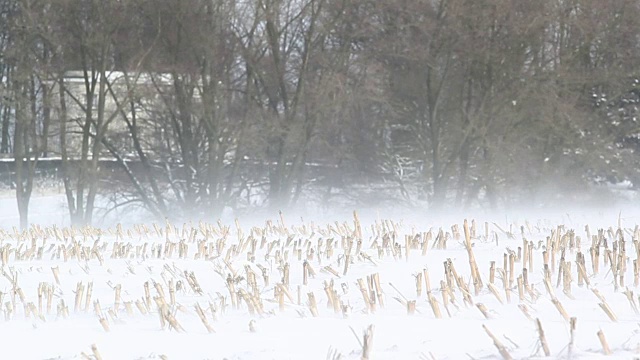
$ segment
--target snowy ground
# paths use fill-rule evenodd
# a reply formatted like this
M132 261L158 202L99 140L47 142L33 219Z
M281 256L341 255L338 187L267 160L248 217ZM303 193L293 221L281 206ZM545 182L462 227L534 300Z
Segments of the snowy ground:
M268 222L244 220L204 224L151 224L133 227L93 229L65 229L63 199L52 195L38 197L31 219L41 224L20 235L12 228L18 219L11 213L12 197L0 198L4 230L0 234L2 273L0 277L0 334L3 358L20 359L362 359L364 345L368 343L369 359L456 359L545 358L535 318L540 320L551 358L597 359L606 357L597 332L602 331L612 355L605 358L631 359L640 354L640 315L636 312L640 295L634 264L637 259L640 218L629 211L559 213L527 218L518 214L482 216L468 217L470 241L482 285L475 289L463 223L465 215L434 218L375 212L362 217L360 225L352 215L319 222L286 215ZM583 254L586 278L579 287L578 253ZM599 251L597 274L590 251L594 240ZM544 250L548 257L548 288L545 284ZM531 263L522 249L525 238L530 248ZM363 333L372 324L371 339L365 343ZM495 261L494 283L490 285L491 261ZM571 317L577 320L571 346ZM527 267L527 283L517 284ZM445 263L450 259L449 275L445 277ZM483 326L499 341L497 347ZM513 278L511 274L509 254L513 255ZM429 297L441 313L438 319ZM610 308L616 322L602 308ZM565 309L566 320L557 307ZM409 307L415 300L415 314ZM305 285L305 259L308 267ZM563 267L568 275L558 273Z

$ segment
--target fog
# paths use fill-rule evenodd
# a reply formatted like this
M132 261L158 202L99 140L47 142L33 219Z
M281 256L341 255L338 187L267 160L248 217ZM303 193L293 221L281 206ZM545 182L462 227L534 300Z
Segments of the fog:
M597 197L570 201L560 201L538 204L523 204L493 209L487 207L449 208L431 209L426 205L414 204L410 206L391 202L377 205L365 204L341 204L321 205L308 201L280 210L273 210L268 208L236 209L225 207L219 216L178 216L171 218L158 219L142 208L135 206L112 208L107 200L102 199L103 203L97 207L94 226L112 228L120 224L126 227L131 227L137 224L162 224L167 221L177 225L185 223L197 224L201 221L226 225L235 228L236 220L242 227L263 226L268 221L275 223L285 222L286 226L299 226L313 223L318 225L354 222L354 211L361 221L369 226L377 221L388 220L400 222L405 225L419 229L440 228L446 229L467 219L475 221L481 229L486 221L490 225L496 224L507 232L518 233L520 226L543 226L552 227L562 224L571 229L582 230L586 224L594 228L607 228L611 226L633 227L640 222L640 209L638 205L638 195L634 192L626 191L622 194L607 190ZM46 192L37 191L33 194L30 215L31 223L40 226L71 226L65 197L62 192L50 189ZM1 227L7 230L21 225L15 198L11 191L4 190L0 199L0 217L2 221Z
M636 0L422 0L276 0L246 1L204 0L0 0L0 270L0 306L5 320L0 328L4 357L43 359L198 359L215 357L227 359L471 359L551 357L590 359L601 354L627 359L637 356L639 347L640 221L640 1Z

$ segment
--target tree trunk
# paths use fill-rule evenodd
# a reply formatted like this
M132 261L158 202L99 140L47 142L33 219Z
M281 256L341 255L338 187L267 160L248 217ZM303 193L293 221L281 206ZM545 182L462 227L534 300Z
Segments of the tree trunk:
M4 154L9 153L10 146L9 141L10 114L10 109L8 106L4 106L2 109L1 117L2 115L2 137L0 147L0 153Z
M76 223L77 219L77 210L75 204L71 182L72 172L69 162L67 144L67 108L65 94L64 73L61 72L58 78L59 99L60 113L59 120L60 132L59 137L60 143L61 167L62 177L66 196L69 215L72 223Z
M9 143L9 136L10 132L9 128L10 124L10 107L5 105L4 106L0 105L0 114L2 122L1 138L0 147L0 153L4 154L9 153L10 146ZM3 77L5 74L7 78L9 77L9 72L5 69L3 69L2 73ZM10 79L6 79L8 84L9 80Z
M21 229L26 229L28 226L28 208L29 200L27 196L27 192L25 186L26 175L25 170L25 142L24 144L25 137L24 110L21 105L16 104L16 120L14 128L14 148L15 170L15 180L17 205L20 219L20 225ZM22 99L18 101L23 101Z
M469 146L467 140L462 146L459 161L459 169L457 189L456 198L456 205L461 207L464 203L464 198L465 192L467 185L467 180L469 164Z

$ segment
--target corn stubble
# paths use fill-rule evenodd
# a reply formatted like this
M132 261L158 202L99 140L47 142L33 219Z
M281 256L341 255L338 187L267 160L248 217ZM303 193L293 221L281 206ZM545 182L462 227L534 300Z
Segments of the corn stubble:
M514 229L505 229L496 224L485 223L483 234L479 235L474 221L452 226L450 231L441 228L401 235L402 225L390 220L376 220L367 235L355 211L351 222L287 226L282 212L277 222L267 221L264 226L244 230L236 220L235 233L229 225L204 223L176 225L171 223L136 226L127 230L120 226L107 230L90 227L46 228L34 226L26 231L0 232L2 273L9 285L9 291L0 293L5 321L23 317L44 322L54 318L63 321L70 316L68 302L73 301L73 314L89 313L92 304L97 323L106 333L127 325L120 318L157 317L158 327L167 331L216 333L215 322L228 311L249 313L255 319L294 311L301 317L348 317L354 310L366 315L401 308L408 315L436 319L453 318L474 306L486 322L500 317L499 307L517 306L523 316L519 321L531 323L545 357L552 354L539 314L533 309L545 301L553 304L559 317L569 324L570 334L569 352L573 351L577 318L571 316L576 289L587 288L596 296L594 303L608 320L615 323L619 320L617 312L598 290L609 285L601 282L596 285L593 280L605 270L610 277L612 290L625 296L633 313L639 314L639 300L629 286L636 288L640 285L640 229L600 229L594 234L586 227L586 241L561 225L554 228L537 244L526 238L534 235L529 224L520 228L521 243L515 241ZM426 261L435 256L444 258L443 267L418 269L407 282L415 287L383 281L388 275L380 265L391 262ZM119 282L115 275L106 284L96 281L76 281L69 276L71 267L91 277L116 262L125 262L128 276L150 275L137 287ZM23 288L20 275L12 270L13 266L45 258L54 261L48 281L42 281L34 288ZM475 243L491 244L508 244L506 251L485 263L478 264L475 252ZM482 328L502 358L511 359L514 346L507 346L483 323ZM366 329L360 342L362 359L373 358L373 324ZM466 253L466 260L445 257L453 244L460 244ZM203 262L213 265L213 272L195 272L188 265ZM601 329L596 335L605 355L613 353ZM151 271L150 261L162 261L161 270ZM202 327L183 326L196 318ZM532 282L530 276L542 273L542 281ZM97 347L92 345L93 358L101 358ZM255 321L251 319L250 330L256 332ZM517 250L508 248L516 242ZM431 278L437 279L433 288Z

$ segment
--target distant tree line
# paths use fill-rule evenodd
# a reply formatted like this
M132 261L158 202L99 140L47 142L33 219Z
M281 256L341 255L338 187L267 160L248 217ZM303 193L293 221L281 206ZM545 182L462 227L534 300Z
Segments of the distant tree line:
M351 195L396 198L408 203L422 201L434 209L451 206L496 206L522 201L536 201L542 190L566 191L602 181L640 183L640 1L554 0L524 1L502 0L255 0L0 0L0 152L15 158L15 190L23 226L28 225L28 210L38 160L47 157L61 157L61 172L71 220L76 224L91 223L98 198L112 196L116 205L137 203L158 218L179 215L217 216L224 207L265 206L281 209L308 198L330 201ZM124 175L119 186L101 181L100 160L107 158L117 162ZM375 185L385 190L365 195Z

